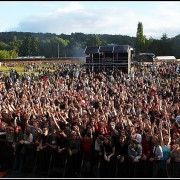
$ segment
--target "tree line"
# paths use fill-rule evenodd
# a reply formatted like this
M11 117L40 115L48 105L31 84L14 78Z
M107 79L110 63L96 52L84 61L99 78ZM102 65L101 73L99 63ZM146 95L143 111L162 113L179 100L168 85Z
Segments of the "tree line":
M177 57L175 58L180 58L180 52L178 48L180 47L180 34L172 38L168 38L166 33L162 34L161 39L147 38L143 33L143 26L141 22L138 22L137 33L136 37L125 36L123 35L99 34L85 34L80 32L74 33L69 34L71 35L61 34L59 35L51 33L42 33L20 32L0 32L0 59L12 58L16 58L18 56L45 56L46 58L57 57L74 57L85 57L84 51L87 46L100 46L112 44L123 45L129 45L135 48L136 53L155 53L156 56L161 55L165 56L170 55Z
M180 58L180 53L179 49L180 45L180 34L172 38L168 38L166 33L163 33L161 38L159 39L155 39L151 37L148 40L146 37L143 32L143 26L142 22L138 22L137 31L136 37L135 44L136 53L140 53L144 52L151 53L155 53L156 56L175 56L176 58Z

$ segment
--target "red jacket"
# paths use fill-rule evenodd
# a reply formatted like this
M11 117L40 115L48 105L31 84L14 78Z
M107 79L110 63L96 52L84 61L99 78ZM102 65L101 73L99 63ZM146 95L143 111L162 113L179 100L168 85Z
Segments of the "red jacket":
M149 160L150 156L151 158L153 154L153 145L151 143L147 142L146 138L143 138L142 143L142 154L144 154Z

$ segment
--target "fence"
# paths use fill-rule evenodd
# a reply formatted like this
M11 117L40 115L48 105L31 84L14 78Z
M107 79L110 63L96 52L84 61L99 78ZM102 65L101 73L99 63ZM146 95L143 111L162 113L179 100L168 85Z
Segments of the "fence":
M1 172L11 168L12 172L27 173L33 174L35 176L41 173L41 177L72 177L76 178L80 177L103 178L101 177L122 178L166 178L164 177L173 178L180 178L180 163L174 162L167 164L163 161L153 162L153 163L146 161L141 161L138 163L132 163L129 159L122 163L117 160L115 155L109 163L105 162L102 156L97 157L93 152L89 154L82 152L75 156L69 157L67 153L65 152L61 154L55 149L48 147L41 151L36 151L36 145L23 145L18 147L18 151L14 155L13 152L12 143L1 139L0 142L0 154Z

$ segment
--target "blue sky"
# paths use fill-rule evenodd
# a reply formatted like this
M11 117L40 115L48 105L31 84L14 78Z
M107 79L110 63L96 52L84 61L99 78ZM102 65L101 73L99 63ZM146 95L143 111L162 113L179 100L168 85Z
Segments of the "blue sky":
M159 39L163 33L166 33L168 37L173 37L180 34L180 2L176 1L105 1L0 1L0 32L10 31L29 32L41 32L45 33L47 32L59 34L63 33L66 34L70 34L73 32L80 32L88 34L92 33L95 34L119 34L123 35L136 36L137 26L138 22L143 22L144 34L147 38L153 37Z

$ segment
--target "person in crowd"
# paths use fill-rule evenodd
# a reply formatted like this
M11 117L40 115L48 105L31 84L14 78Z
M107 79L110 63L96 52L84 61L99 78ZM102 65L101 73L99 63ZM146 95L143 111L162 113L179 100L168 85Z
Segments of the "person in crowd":
M154 163L152 165L153 169L152 167L153 171L152 173L153 175L151 176L156 177L161 176L159 175L161 166L161 160L163 157L163 151L162 149L160 137L156 134L154 136L153 134L152 140L153 146L154 144L153 149L153 153L152 157L150 157L149 161Z
M82 161L81 168L83 168L84 172L86 175L90 175L92 171L92 168L93 154L92 150L93 146L93 138L92 129L89 127L85 133L83 138L82 139L81 143L82 155Z
M79 135L79 129L78 132L74 131L71 132L71 135L67 142L67 150L69 163L68 167L69 171L69 176L77 176L78 173L78 169L80 165L80 162L78 160L81 154L80 155L81 150L80 152L81 144L81 137Z
M117 159L116 162L116 168L115 177L126 177L127 175L127 170L128 166L127 168L128 151L128 145L127 140L125 135L121 135L123 136L120 136L119 141L115 148L116 150Z
M171 155L171 162L173 163L172 166L172 177L175 178L179 178L180 176L179 169L180 171L180 139L178 138L175 143L175 148L172 150Z
M38 157L40 166L40 170L43 174L47 172L48 170L48 166L50 157L50 153L48 147L49 147L48 144L49 133L50 133L49 129L46 125L43 129L43 132L41 136L39 145L37 147Z
M20 151L25 144L29 142L32 133L34 147L36 147L40 156L48 149L54 140L48 143L48 139L53 139L52 134L55 129L57 133L58 138L56 151L60 154L66 154L71 159L77 154L88 149L93 152L88 154L93 157L92 164L92 172L96 173L101 161L105 161L104 156L104 147L108 146L104 140L105 136L110 136L117 152L116 159L121 167L123 161L131 165L135 165L144 164L149 170L151 165L156 164L161 161L173 163L173 158L169 159L169 155L177 151L177 143L180 132L180 123L179 119L180 113L180 97L179 74L176 70L180 62L155 65L151 66L147 65L142 68L139 66L134 66L134 72L129 74L117 69L111 71L93 72L87 72L83 65L50 62L42 68L34 66L39 64L24 63L23 65L28 73L24 73L21 77L12 67L9 73L1 72L1 84L5 84L0 89L0 131L1 137L8 132L8 127L13 127L14 131L13 145L15 154ZM127 154L128 159L123 157L124 142L122 139L122 147L118 139L125 136L128 145ZM87 147L85 135L89 129L91 129L92 149ZM142 155L140 159L132 159L133 155L142 144ZM133 145L134 138L138 141L138 146ZM25 131L30 127L31 131L30 135ZM81 162L82 156L76 155L80 159L76 162ZM76 132L76 139L71 138ZM41 165L45 164L42 157ZM157 176L155 170L153 175ZM36 74L33 73L36 69Z
M16 126L14 130L14 136L12 145L13 149L13 154L15 155L15 159L16 159L13 166L14 166L13 169L18 172L20 168L20 164L22 159L22 155L21 157L23 151L23 147L24 139L22 130L20 126Z
M132 139L132 140L128 147L128 155L130 163L129 165L129 169L131 173L132 176L136 176L137 170L138 165L140 164L140 160L142 157L142 148L141 143L140 145L137 139Z
M142 166L141 166L143 174L143 177L149 177L150 179L151 175L151 163L150 165L149 160L153 155L153 148L152 137L151 133L147 132L148 133L145 133L143 138L142 141L142 159L141 157Z
M115 173L115 145L110 135L106 135L104 140L103 147L103 156L104 156L103 158L101 172L101 177L113 177Z

